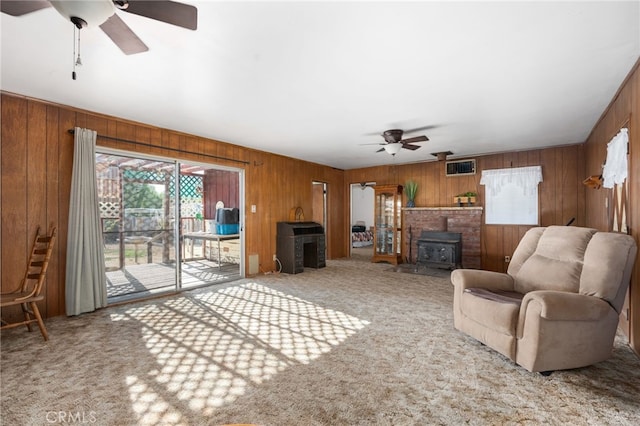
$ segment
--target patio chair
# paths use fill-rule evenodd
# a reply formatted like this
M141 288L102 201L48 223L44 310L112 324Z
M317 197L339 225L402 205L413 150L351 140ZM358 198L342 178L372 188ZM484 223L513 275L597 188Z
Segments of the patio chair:
M17 327L21 325L26 325L28 330L32 332L31 323L36 322L39 327L45 341L48 340L48 334L44 324L36 302L43 300L42 290L48 265L51 255L56 236L57 229L53 226L49 235L44 234L40 235L40 227L38 227L24 276L19 287L13 291L0 294L0 307L3 311L7 307L16 305L20 305L25 319L21 321L10 322L0 319L1 324L0 329Z

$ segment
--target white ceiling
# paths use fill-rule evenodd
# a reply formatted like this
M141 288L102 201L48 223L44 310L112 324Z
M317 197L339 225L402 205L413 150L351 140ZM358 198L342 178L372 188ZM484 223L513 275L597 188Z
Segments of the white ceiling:
M198 7L198 31L191 31L123 12L116 12L151 49L147 52L126 57L98 27L82 30L81 53L84 66L78 70L78 80L72 81L73 29L52 7L17 18L1 13L1 89L11 92L344 169L435 160L431 153L450 150L457 157L583 142L640 55L640 1L613 2L305 2L208 2L188 1ZM431 140L415 151L403 150L396 156L375 152L382 138L376 134L390 128L415 128L432 125L438 127L404 136L427 135Z

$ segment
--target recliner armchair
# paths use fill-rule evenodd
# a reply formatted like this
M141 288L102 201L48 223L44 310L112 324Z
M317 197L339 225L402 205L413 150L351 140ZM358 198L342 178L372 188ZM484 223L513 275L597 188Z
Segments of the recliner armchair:
M630 236L621 233L599 232L595 229L565 226L533 227L523 237L513 255L506 273L479 270L461 269L452 271L451 278L454 288L454 327L467 334L509 358L529 371L546 373L551 371L584 367L610 358L621 310L637 253L636 241Z

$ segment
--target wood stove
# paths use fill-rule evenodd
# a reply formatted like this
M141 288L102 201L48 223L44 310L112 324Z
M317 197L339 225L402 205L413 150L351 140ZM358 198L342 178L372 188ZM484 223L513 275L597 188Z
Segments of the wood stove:
M452 269L461 268L462 252L462 234L453 232L431 231L422 231L417 243L418 252L416 260L416 269L420 266Z

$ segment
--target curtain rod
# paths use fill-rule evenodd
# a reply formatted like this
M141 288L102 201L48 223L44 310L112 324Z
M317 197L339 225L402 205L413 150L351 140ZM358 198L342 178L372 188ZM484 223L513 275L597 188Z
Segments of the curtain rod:
M187 151L179 149L167 147L163 147L151 144L135 141L119 138L97 134L98 138L111 140L121 142L142 146L158 149L162 149L182 153L184 153L202 156L210 158L228 161L236 162L248 165L251 163L247 161L218 156L206 154L199 153L191 151ZM71 134L75 133L75 129L70 129L67 131Z

